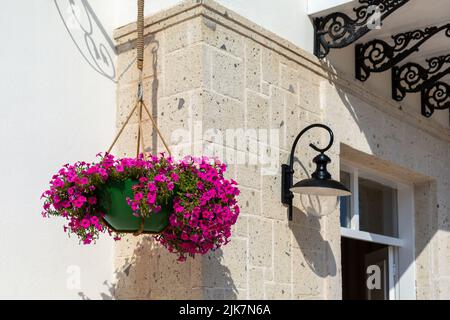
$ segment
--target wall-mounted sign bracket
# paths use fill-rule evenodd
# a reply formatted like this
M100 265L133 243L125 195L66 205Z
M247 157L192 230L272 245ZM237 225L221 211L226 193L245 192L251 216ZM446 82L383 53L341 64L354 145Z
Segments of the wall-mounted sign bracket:
M431 58L426 60L427 66L425 67L420 64L411 62L400 66L394 66L392 69L392 98L397 101L402 101L407 93L417 92L421 92L423 88L429 88L436 82L446 75L450 73L450 54L440 56Z
M323 17L314 18L314 29L315 33L314 50L314 54L319 58L325 58L332 48L343 48L353 43L366 34L372 29L372 23L375 13L379 15L378 19L381 22L399 8L410 0L359 0L360 6L353 8L355 15L354 19L343 12L336 12Z
M450 37L450 23L439 27L435 26L397 34L392 37L393 43L392 45L380 39L375 39L364 44L357 44L355 47L355 68L356 78L361 81L366 81L369 77L371 73L375 73L387 71L402 61L413 53L418 52L421 46L431 38L440 32L445 31L445 36Z
M442 82L435 82L430 86L422 89L422 114L426 117L431 117L435 110L441 110L450 109L450 85L446 83Z

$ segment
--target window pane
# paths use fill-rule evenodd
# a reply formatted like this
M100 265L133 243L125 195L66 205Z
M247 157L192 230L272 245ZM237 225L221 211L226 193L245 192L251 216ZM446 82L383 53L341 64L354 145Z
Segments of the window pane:
M398 219L397 206L397 191L392 188L373 181L362 178L359 178L359 219L360 229L359 230L388 236L397 237L398 233L397 223Z
M340 197L340 221L341 227L351 228L351 198L349 197ZM350 174L346 172L342 171L340 172L341 182L344 186L346 186L350 191Z

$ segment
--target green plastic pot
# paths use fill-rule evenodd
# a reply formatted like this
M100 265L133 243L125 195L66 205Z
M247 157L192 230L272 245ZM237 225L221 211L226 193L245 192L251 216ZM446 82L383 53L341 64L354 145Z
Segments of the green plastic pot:
M132 186L136 184L137 180L128 179L123 181L109 181L104 185L98 188L97 195L99 208L105 213L104 221L115 231L124 233L135 232L140 229L142 218L140 217L135 217L131 208L127 203L126 198L133 198ZM144 229L144 233L160 233L168 226L170 213L173 205L169 203L166 205L161 205L162 208L160 212L156 213L151 213L150 216L145 218Z

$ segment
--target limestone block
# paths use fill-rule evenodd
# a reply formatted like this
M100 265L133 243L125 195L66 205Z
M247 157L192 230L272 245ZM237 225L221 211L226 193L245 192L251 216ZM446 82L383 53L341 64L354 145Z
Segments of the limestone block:
M447 277L439 280L439 299L442 300L449 300L450 298L450 278L448 277Z
M261 167L261 174L264 178L264 176L275 176L280 174L281 170L280 154L280 150L278 149L279 145L279 132L271 132L272 137L270 143L273 143L275 145L269 145L262 143L258 143L259 155L258 159Z
M261 299L265 299L264 282L264 269L259 267L249 267L249 288L248 286L249 299L254 299L256 300Z
M292 299L292 285L290 284L268 283L266 283L265 286L266 299L271 300L279 300Z
M132 110L137 103L137 95L138 87L136 82L132 84L118 87L117 96L117 122L120 126L124 123ZM160 81L154 78L148 78L143 81L144 102L153 117L157 117L157 113L156 111L158 103L158 93ZM139 113L137 109L133 114L128 123L137 123L139 118ZM143 108L142 119L147 120L149 119L148 115Z
M177 256L168 252L164 248L156 258L158 265L155 275L154 286L161 290L174 291L186 289L191 289L192 284L191 281L191 263L189 263L189 260L183 263L177 262Z
M148 295L150 291L150 288L154 287L154 278L151 271L155 267L155 263L149 259L144 259L140 256L132 256L134 257L118 258L115 259L115 296L118 299L133 299L139 297L144 297Z
M325 263L323 253L304 250L293 255L293 298L298 299L305 295L310 296L317 296L323 294L324 278L323 276L324 272L320 269L323 268Z
M308 120L308 116L309 112L302 108L298 101L298 96L292 94L288 92L284 92L284 97L286 105L286 133L288 141L293 141L300 131L310 124Z
M270 96L269 100L270 110L270 128L279 130L279 148L286 149L286 133L288 129L291 130L287 127L288 121L286 111L285 101L284 96L284 92L281 88L274 86L270 86Z
M263 216L273 219L282 220L282 221L286 220L287 215L285 206L281 202L280 196L281 194L281 174L276 175L268 175L262 177L262 194L264 195L262 198L262 208Z
M292 68L286 65L282 64L280 70L281 74L281 82L280 84L282 88L288 91L293 94L298 94L299 90L299 74L298 70Z
M133 124L128 124L123 131L116 144L112 152L118 157L136 157L137 144L138 130L139 127L137 123ZM152 148L154 146L152 142L152 137L153 127L149 119L141 124L142 129L142 139L146 148L150 151L153 151ZM120 129L118 126L117 131Z
M287 117L285 103L283 97L284 92L276 87L272 87L272 94L270 97L270 113L271 111L270 120L270 128L279 129L283 134L279 135L284 138L284 134L286 129L287 121Z
M269 49L264 48L262 52L262 76L263 80L270 84L278 86L280 79L280 59L278 54Z
M246 263L247 249L247 240L242 238L232 237L230 243L218 250L207 255L203 261L202 271L203 273L203 286L210 287L223 287L235 290L237 288L241 288L245 289L247 286L247 267Z
M256 165L251 165L247 163L245 164L236 164L236 177L238 184L242 186L247 187L254 189L261 189L261 170L260 166Z
M232 227L232 234L233 236L242 237L247 237L248 235L248 218L244 213L243 215L242 210L237 221Z
M201 31L202 29L202 40L206 43L222 51L230 54L236 57L243 58L244 56L244 37L229 29L207 18L203 17L202 20Z
M151 290L149 295L144 299L159 300L192 300L203 299L204 297L203 293L198 290L194 289L188 289L174 288L162 289L156 288Z
M274 281L278 283L291 283L292 279L291 274L292 258L291 239L291 235L292 231L288 228L287 218L286 221L275 221L274 224Z
M439 254L438 252L439 260L439 267L440 275L450 277L450 236L447 234L440 234L439 237Z
M323 253L326 247L327 243L323 238L319 231L315 229L303 227L293 226L291 230L293 235L292 244L293 248L301 249L301 251L307 250L310 251L322 252Z
M274 269L273 267L269 268L265 267L267 268L264 268L264 280L267 282L273 282L274 280Z
M120 85L135 83L139 80L139 73L137 72L136 61L136 41L131 41L118 47L118 56L116 68L116 79ZM144 54L143 77L144 79L150 77L156 77L161 74L161 70L158 64L163 57L164 53L163 54L164 42L163 37L161 33L157 33L150 35L146 35L144 42Z
M239 187L240 191L240 194L238 198L240 208L242 213L246 214L259 215L261 214L261 191L244 187Z
M225 300L244 300L248 298L248 290L238 288L235 290L230 289L226 289L225 288L224 293Z
M124 85L137 82L139 79L138 73L136 67L136 51L134 43L130 43L118 48L118 55L116 69L116 79L120 85Z
M312 210L313 207L308 206L310 200L307 196L303 196L296 195L293 200L293 219L291 223L293 228L304 227L315 229L319 232L324 226L324 222L325 220L312 214L312 212L318 210Z
M181 48L183 48L196 43L202 40L202 32L201 19L194 19L185 21L175 25L165 30L165 52L170 53Z
M194 136L193 137L192 127L195 122L200 120L200 106L191 104L190 94L186 93L181 93L169 97L160 99L156 108L159 128L162 134L170 145L189 142L193 142ZM198 113L198 117L194 115Z
M263 95L268 96L270 95L271 85L263 80L262 79L261 86L261 92Z
M115 241L114 246L115 253L115 257L125 258L126 257L131 257L138 244L139 240L139 237L136 237L130 234L125 234L121 239L120 241Z
M267 219L250 216L249 219L249 261L250 265L257 266L271 267L272 265L273 250L272 231L273 233L272 221Z
M256 92L261 92L261 88L262 72L261 68L262 47L254 41L247 39L245 43L245 52L246 74L246 88L250 89Z
M320 86L309 84L303 84L305 85L300 85L299 90L299 103L301 107L313 113L320 114L321 110L320 97Z
M240 102L223 95L207 91L203 91L200 95L201 103L202 104L203 118L202 126L204 131L211 129L219 129L223 140L226 140L227 130L239 129L243 129L245 124L244 105ZM235 144L230 144L230 146L235 147Z
M198 44L183 48L165 56L164 63L165 82L164 85L164 95L169 96L178 93L198 88L205 85L205 79L209 79L209 66L205 65L205 61L208 59L207 56L208 52L203 44Z
M204 299L207 300L224 300L225 298L225 290L222 288L205 288L203 289L204 295Z
M210 287L224 287L229 279L229 275L227 275L223 272L216 272L216 270L220 270L224 271L227 267L222 264L223 257L223 253L220 249L219 251L212 252L204 256L202 263L202 270L200 275L201 281L201 286Z
M247 101L246 110L247 128L256 129L267 129L269 126L269 117L270 113L269 104L269 100L265 97L252 91L247 90Z
M213 72L212 75L212 89L219 93L238 100L242 101L244 97L244 82L245 78L244 71L244 66L242 60L225 53L217 50L213 50L212 55Z
M190 291L191 296L186 299L197 300L201 300L205 298L205 289L200 287L196 288L192 288Z

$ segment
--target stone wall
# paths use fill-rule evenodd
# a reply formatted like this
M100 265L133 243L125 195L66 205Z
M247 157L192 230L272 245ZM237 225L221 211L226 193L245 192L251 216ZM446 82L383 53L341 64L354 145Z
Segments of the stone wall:
M153 242L150 236L135 237L129 236L116 244L115 265L117 272L116 297L152 299L166 298L308 299L341 299L339 210L336 201L313 197L295 197L294 221L288 222L286 209L280 202L280 165L287 162L293 139L308 124L321 122L332 126L337 140L330 153L332 160L330 171L338 179L340 158L348 158L415 185L416 205L417 298L450 298L449 202L449 170L446 166L449 160L449 131L398 107L393 103L365 90L361 85L333 72L313 57L284 40L211 1L191 1L146 18L145 83L145 99L177 157L187 154L218 156L229 164L228 176L238 181L241 190L240 203L242 211L230 243L214 253L181 264ZM119 53L118 70L118 126L123 122L135 100L137 73L134 65L135 25L131 24L115 31ZM308 143L326 143L327 136L318 129L301 141L297 149L296 180L305 177L312 171L311 160L315 154ZM135 117L114 152L119 155L134 155L137 125ZM154 152L164 150L147 118L145 125L147 150Z

